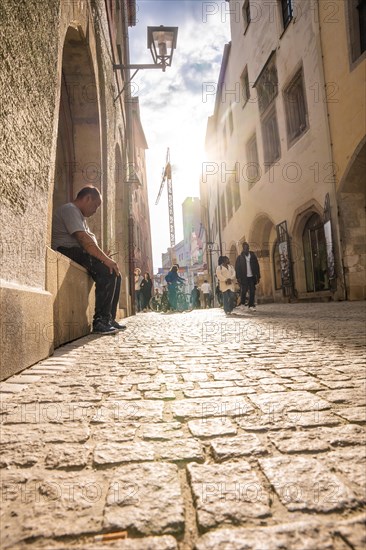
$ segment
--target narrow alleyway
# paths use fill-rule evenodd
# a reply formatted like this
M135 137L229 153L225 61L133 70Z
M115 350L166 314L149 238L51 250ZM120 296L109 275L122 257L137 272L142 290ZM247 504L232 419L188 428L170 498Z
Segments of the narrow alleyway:
M228 318L218 309L171 315L148 313L127 319L128 330L113 337L89 336L56 350L55 355L0 384L2 429L1 478L2 492L1 549L41 549L216 550L331 550L362 549L366 545L364 508L366 483L365 444L365 305L360 303L259 305L257 313ZM128 539L97 542L96 535L127 531Z

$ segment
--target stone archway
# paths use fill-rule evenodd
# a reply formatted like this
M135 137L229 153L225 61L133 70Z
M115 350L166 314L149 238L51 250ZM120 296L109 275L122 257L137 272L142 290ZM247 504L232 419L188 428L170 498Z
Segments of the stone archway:
M60 101L56 156L56 165L53 195L53 210L60 205L73 199L82 187L89 184L94 185L100 189L101 181L101 148L99 111L96 82L91 55L87 42L81 29L71 25L66 32L63 50ZM101 224L102 208L88 222L100 243L101 237Z
M275 290L275 281L272 250L276 239L276 230L273 221L269 218L267 214L260 214L254 221L251 228L248 241L250 248L257 256L259 261L261 273L261 281L257 288L257 296L262 301L273 301L281 298L281 292Z
M338 197L338 201L340 217L340 227L344 274L347 296L351 300L366 299L366 276L365 272L366 258L366 238L365 234L366 220L366 188L365 184L366 164L366 138L364 138L354 155L339 186Z
M67 29L62 52L62 66L60 84L60 100L56 143L54 187L49 202L49 230L52 224L53 211L59 206L74 199L80 189L86 185L91 184L101 189L101 144L99 110L96 81L90 49L82 29L73 24ZM94 297L92 280L86 270L60 254L48 249L46 267L46 289L53 295L53 309L54 347L89 333L94 311ZM91 230L96 236L102 247L102 207L88 221Z

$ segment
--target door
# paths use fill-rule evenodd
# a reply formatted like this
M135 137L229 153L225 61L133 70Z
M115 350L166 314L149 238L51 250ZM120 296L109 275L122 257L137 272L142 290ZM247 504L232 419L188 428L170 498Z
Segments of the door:
M303 234L304 259L305 263L306 283L308 292L316 292L325 290L329 290L329 283L327 257L327 244L325 235L323 222L318 214L314 213L306 223Z

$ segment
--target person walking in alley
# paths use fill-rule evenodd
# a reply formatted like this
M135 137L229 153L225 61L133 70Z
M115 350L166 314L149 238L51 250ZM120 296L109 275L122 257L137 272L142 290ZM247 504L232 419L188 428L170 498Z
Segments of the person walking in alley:
M142 310L146 312L149 307L149 305L152 295L152 288L153 284L149 273L147 272L146 272L140 284L140 290L142 298Z
M218 279L219 283L220 290L222 293L224 313L230 315L232 311L234 306L235 286L235 276L236 276L234 268L230 264L230 259L226 256L220 256L218 261L218 265L216 269L216 275Z
M255 294L256 286L260 280L260 269L258 260L256 256L253 252L250 252L250 248L248 242L243 242L242 247L242 252L238 257L236 261L235 268L236 276L241 288L241 304L237 307L244 310L247 292L249 291L249 298L248 307L250 311L256 311L255 304Z
M89 229L86 220L96 212L102 203L102 197L98 189L93 186L86 186L79 191L74 201L60 206L56 211L53 218L52 237L52 248L86 268L95 282L95 311L93 321L93 333L105 335L114 334L127 327L116 322L116 316L121 284L121 277L118 264L105 253L101 249L94 234Z
M197 284L195 284L194 287L191 292L190 301L192 305L192 309L200 309L200 292L198 288Z
M168 285L168 294L170 306L173 311L177 311L177 291L179 283L184 283L185 279L180 277L178 274L178 265L173 265L168 273L165 278Z
M135 304L136 312L138 312L142 311L143 307L142 306L142 301L143 299L141 290L140 286L142 281L143 281L143 278L141 274L141 270L139 268L135 268L134 272L135 296Z
M203 284L201 286L201 290L203 294L204 304L204 308L208 308L210 307L210 303L211 287L207 280L205 280Z

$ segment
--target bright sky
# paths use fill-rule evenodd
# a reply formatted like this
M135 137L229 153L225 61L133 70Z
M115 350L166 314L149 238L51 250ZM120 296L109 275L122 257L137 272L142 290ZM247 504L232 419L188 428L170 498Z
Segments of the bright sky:
M212 85L216 87L225 43L230 40L229 19L229 3L224 0L137 0L137 26L130 29L130 51L131 63L152 63L151 53L147 48L147 26L179 26L177 47L174 53L172 67L168 67L165 73L159 70L142 70L133 79L132 94L139 96L142 123L149 148L146 153L154 268L154 273L161 265L161 255L170 245L167 191L166 186L157 207L155 201L160 187L162 170L165 164L166 152L169 146L172 166L176 243L183 239L182 214L182 203L187 196L199 196L199 181L204 154L204 143L207 119L213 113L215 98Z

